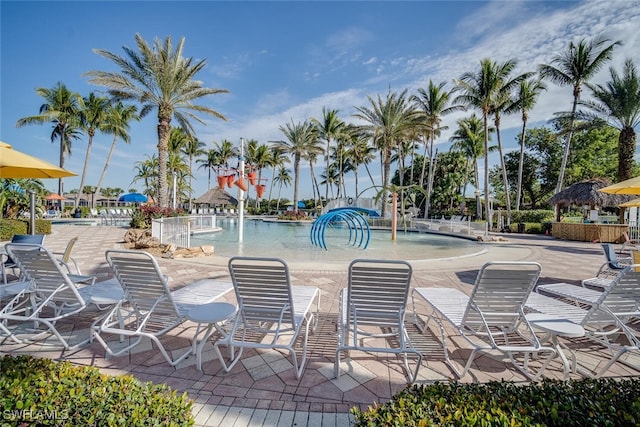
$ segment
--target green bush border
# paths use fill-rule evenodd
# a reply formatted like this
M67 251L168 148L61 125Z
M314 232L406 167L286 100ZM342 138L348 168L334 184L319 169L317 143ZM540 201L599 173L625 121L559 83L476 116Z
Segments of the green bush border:
M68 362L58 362L26 356L14 357L7 355L0 358L0 426L14 426L29 425L112 426L141 426L162 425L167 426L191 426L195 423L191 412L192 404L186 393L179 395L165 384L157 385L150 382L143 383L129 375L111 376L101 373L97 368L88 366L75 366Z
M29 221L21 219L0 219L0 241L12 240L10 239L17 234L29 234ZM35 234L51 234L51 222L47 220L36 219L35 226Z
M356 426L565 426L625 426L640 425L640 378L615 379L603 378L565 381L547 380L537 383L521 384L507 381L478 384L465 384L454 381L448 383L438 382L433 384L409 386L385 404L370 406L365 412L353 407Z

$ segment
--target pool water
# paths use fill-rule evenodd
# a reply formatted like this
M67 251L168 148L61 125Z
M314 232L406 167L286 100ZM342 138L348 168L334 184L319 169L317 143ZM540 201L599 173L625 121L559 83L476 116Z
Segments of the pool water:
M311 223L296 223L266 222L259 219L245 219L243 243L238 243L237 218L218 218L217 224L223 230L215 233L194 234L191 238L191 246L213 245L216 254L229 257L234 255L280 257L289 261L316 262L346 261L360 257L371 258L415 260L438 259L473 255L483 250L482 245L472 240L437 234L398 231L396 240L392 242L390 230L371 230L371 237L368 247L364 249L348 244L349 230L339 228L327 228L325 235L328 250L312 245L310 237Z

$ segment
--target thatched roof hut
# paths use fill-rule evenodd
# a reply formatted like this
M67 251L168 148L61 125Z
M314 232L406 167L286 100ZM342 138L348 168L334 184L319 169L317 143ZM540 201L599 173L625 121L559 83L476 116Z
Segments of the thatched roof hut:
M556 194L550 198L549 203L560 207L588 205L592 210L596 207L617 207L621 204L632 199L634 196L615 194L610 194L598 191L598 190L611 184L607 179L591 179L575 183Z
M237 205L238 201L228 193L218 187L209 190L201 196L196 199L194 203L198 205L199 204L206 204L210 206L225 205Z

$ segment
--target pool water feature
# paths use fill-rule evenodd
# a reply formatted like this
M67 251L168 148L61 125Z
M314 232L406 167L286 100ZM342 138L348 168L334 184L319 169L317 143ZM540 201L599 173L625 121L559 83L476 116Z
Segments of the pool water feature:
M191 246L213 245L215 254L228 257L236 255L253 256L281 257L288 261L305 262L325 262L348 261L357 258L368 258L418 260L439 259L475 255L485 250L481 244L473 240L431 233L398 232L396 241L391 240L390 230L371 230L371 236L367 250L346 243L345 236L349 231L345 229L327 228L325 237L327 246L326 250L313 245L310 240L311 222L269 222L258 219L245 219L244 228L244 238L242 243L238 243L237 218L218 218L217 224L223 230L212 233L194 234L191 238Z

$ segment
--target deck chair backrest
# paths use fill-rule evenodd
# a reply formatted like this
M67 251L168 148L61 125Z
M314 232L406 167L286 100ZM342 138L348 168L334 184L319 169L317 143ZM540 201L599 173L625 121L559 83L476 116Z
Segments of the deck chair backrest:
M71 259L71 254L74 246L78 239L78 237L77 236L69 240L60 260L64 263L68 263Z
M71 306L78 304L84 304L84 300L78 292L77 287L71 280L54 255L48 250L41 245L26 244L18 243L8 243L5 247L6 251L16 263L24 277L34 282L35 288L35 292L39 300L45 300L52 298L53 303L58 306L66 305Z
M158 318L163 317L174 319L181 317L169 290L166 280L153 256L148 253L141 251L115 250L108 250L105 254L107 261L124 290L126 299L133 309L143 314L153 310L153 316Z
M595 303L591 307L583 323L586 325L593 326L600 322L607 324L611 323L610 311L623 322L627 321L629 317L637 316L640 305L640 265L632 265L627 267L617 275L610 286L604 289L601 295Z
M283 260L276 258L232 257L229 261L228 265L241 314L247 322L281 322L295 324L293 316L295 312L291 289L288 266Z
M11 242L12 243L30 244L37 245L43 245L45 237L45 234L26 235L22 235L18 234L12 237ZM13 260L9 254L9 258L4 262L8 264L13 263Z
M620 264L618 257L612 244L608 243L601 243L603 250L609 269L616 270L621 270L625 268L625 266Z
M356 309L358 325L397 326L399 314L404 314L412 275L412 268L410 264L404 261L374 260L356 259L350 263L348 273L347 304L347 321L351 322L352 310Z
M476 332L486 330L486 326L505 330L515 327L520 319L523 305L536 284L541 271L540 264L533 262L491 262L484 265L478 273L473 290L463 317L462 323L465 328Z

